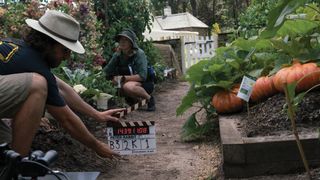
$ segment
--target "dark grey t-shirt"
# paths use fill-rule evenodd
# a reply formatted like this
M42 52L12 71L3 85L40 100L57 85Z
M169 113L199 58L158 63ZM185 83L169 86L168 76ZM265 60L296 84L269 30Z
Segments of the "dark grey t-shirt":
M19 43L13 43L15 42L10 43L2 41L0 41L0 74L3 75L28 72L35 72L41 74L47 81L48 90L47 103L48 105L59 106L66 106L65 102L59 93L55 76L52 73L48 65L41 55L41 54L25 44L23 41L19 41Z

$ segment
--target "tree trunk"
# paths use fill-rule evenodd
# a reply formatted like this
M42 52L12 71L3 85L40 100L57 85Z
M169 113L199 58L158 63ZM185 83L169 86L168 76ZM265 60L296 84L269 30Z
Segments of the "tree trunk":
M172 14L174 14L178 12L178 10L176 9L178 9L175 1L173 0L168 0L168 3L171 8Z
M213 0L212 4L213 2L212 9L212 14L213 18L212 21L213 23L216 22L216 6L217 2L218 1L214 0Z
M187 10L188 2L185 0L183 0L182 3L182 12L186 12Z
M104 13L103 11L104 15L104 24L107 29L109 28L109 24L108 9L108 0L103 0L103 1L104 10L103 8Z
M196 0L190 0L191 5L192 9L192 13L196 18L198 15L197 8L197 4Z
M245 3L246 1L246 6L247 8L250 4L250 0L246 0Z
M240 8L242 8L238 6L238 0L234 0L232 5L233 7L233 13L234 23L234 27L238 27L237 12L238 12L237 9Z

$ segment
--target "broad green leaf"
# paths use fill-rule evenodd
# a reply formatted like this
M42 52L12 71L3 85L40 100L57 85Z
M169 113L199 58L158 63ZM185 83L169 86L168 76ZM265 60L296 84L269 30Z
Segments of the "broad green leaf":
M298 7L302 6L308 1L306 0L282 0L278 6L272 10L270 11L268 19L268 25L266 29L261 33L261 37L264 38L270 38L274 36L280 28L284 22L285 20L286 15L290 14L295 11Z
M182 139L185 141L189 141L198 138L199 134L199 132L201 129L200 124L197 122L196 117L196 113L192 113L194 114L190 115L185 123L182 128Z
M298 59L304 60L308 60L312 59L313 60L320 59L320 48L315 48L317 49L309 49L309 52L308 53L304 53L297 56Z
M241 59L246 59L249 53L249 51L243 50L238 50L236 53L237 57ZM252 47L250 50L251 52Z
M203 75L207 73L206 71L205 73L203 69L211 63L210 60L204 60L202 61L201 61L194 65L189 68L186 73L186 80L190 82L200 82L202 78Z
M233 82L231 81L227 81L221 80L223 81L219 81L218 83L209 83L202 85L206 88L215 87L226 89L228 89L232 86Z
M186 130L191 129L196 129L199 125L199 124L196 119L196 113L193 113L193 114L189 116L186 122L183 126L184 131L185 130L188 129Z
M197 101L199 101L203 106L203 104L207 104L207 102L205 103L202 102L204 101L208 101L208 102L212 100L212 96L216 93L220 91L221 91L222 88L220 87L211 87L205 88L207 87L202 87L201 90L197 91L196 95L198 96Z
M264 39L259 39L255 41L257 42L256 43L255 46L254 46L257 51L263 50L266 49L271 49L272 47L272 42L271 44L270 40Z
M273 70L268 74L272 75L270 74L275 74L277 72L282 68L286 66L289 66L291 63L292 58L284 54L279 54L279 56L277 56L277 57L274 61L274 66Z
M278 31L277 34L283 37L287 35L288 35L292 38L298 36L302 36L312 34L318 27L319 29L320 24L314 21L299 19L295 20L287 20L283 25Z
M257 70L250 71L248 74L249 76L254 77L256 78L261 76L261 74L264 69L255 69Z
M101 93L99 92L101 91L94 89L88 89L82 93L81 96L82 97L92 98L93 97Z
M256 40L246 40L242 38L238 38L240 39L236 39L233 43L233 46L236 46L240 48L241 49L248 51L250 51L252 47L254 47L256 43Z
M213 72L215 72L223 70L223 68L226 66L223 64L213 64L208 67L208 71Z
M184 96L181 103L176 110L176 114L177 116L182 115L185 111L191 107L192 107L193 103L196 102L197 99L195 90L191 87L188 92L186 96Z
M232 81L231 81L222 80L218 82L217 85L219 87L221 87L225 89L229 89L233 83Z
M281 40L272 40L273 44L273 46L277 48L280 51L288 55L293 58L298 56L302 54L305 54L309 53L310 45L310 38L308 37L301 37L299 38L294 38L290 40L292 41L286 42L285 42Z
M262 39L246 40L242 38L239 38L234 41L233 45L238 47L243 50L247 51L251 51L254 47L257 50L269 49L272 48L272 44L271 44L270 40L266 39Z
M234 59L226 59L226 63L228 64L236 69L240 69L240 64Z

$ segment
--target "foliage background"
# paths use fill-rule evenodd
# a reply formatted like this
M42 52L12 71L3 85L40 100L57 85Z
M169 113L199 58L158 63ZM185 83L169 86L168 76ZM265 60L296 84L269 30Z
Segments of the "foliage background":
M86 1L82 0L74 1L63 1L59 0L53 1L45 5L35 0L25 2L10 3L0 8L0 23L1 29L0 34L0 38L7 37L22 38L29 30L25 22L26 18L38 19L42 16L47 8L59 10L69 14L79 21L81 30L80 36L80 40L87 52L83 55L72 53L71 59L61 64L59 68L54 69L55 74L72 85L79 83L84 83L90 89L96 89L116 96L114 88L111 83L104 83L104 74L100 72L103 65L107 64L106 60L111 58L115 45L114 36L124 28L130 28L135 31L138 37L138 44L145 52L151 64L160 64L160 68L165 67L162 63L160 54L155 48L150 41L144 41L142 34L145 28L149 26L151 21L147 4L145 0L119 1ZM68 76L62 67L67 67L73 76ZM83 74L76 70L82 69ZM91 81L95 78L100 81ZM161 72L156 75L161 77ZM82 79L81 82L74 79Z

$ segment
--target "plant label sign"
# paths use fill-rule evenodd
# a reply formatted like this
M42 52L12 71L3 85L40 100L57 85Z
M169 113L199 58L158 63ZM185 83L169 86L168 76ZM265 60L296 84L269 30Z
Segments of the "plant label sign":
M152 154L156 152L156 136L155 121L131 121L129 122L118 122L120 123L108 122L107 125L107 138L108 144L111 150L120 154L121 155L135 155L148 154Z
M241 83L239 90L237 94L238 97L246 101L247 102L249 101L253 88L254 85L256 81L252 78L245 76L244 76Z

